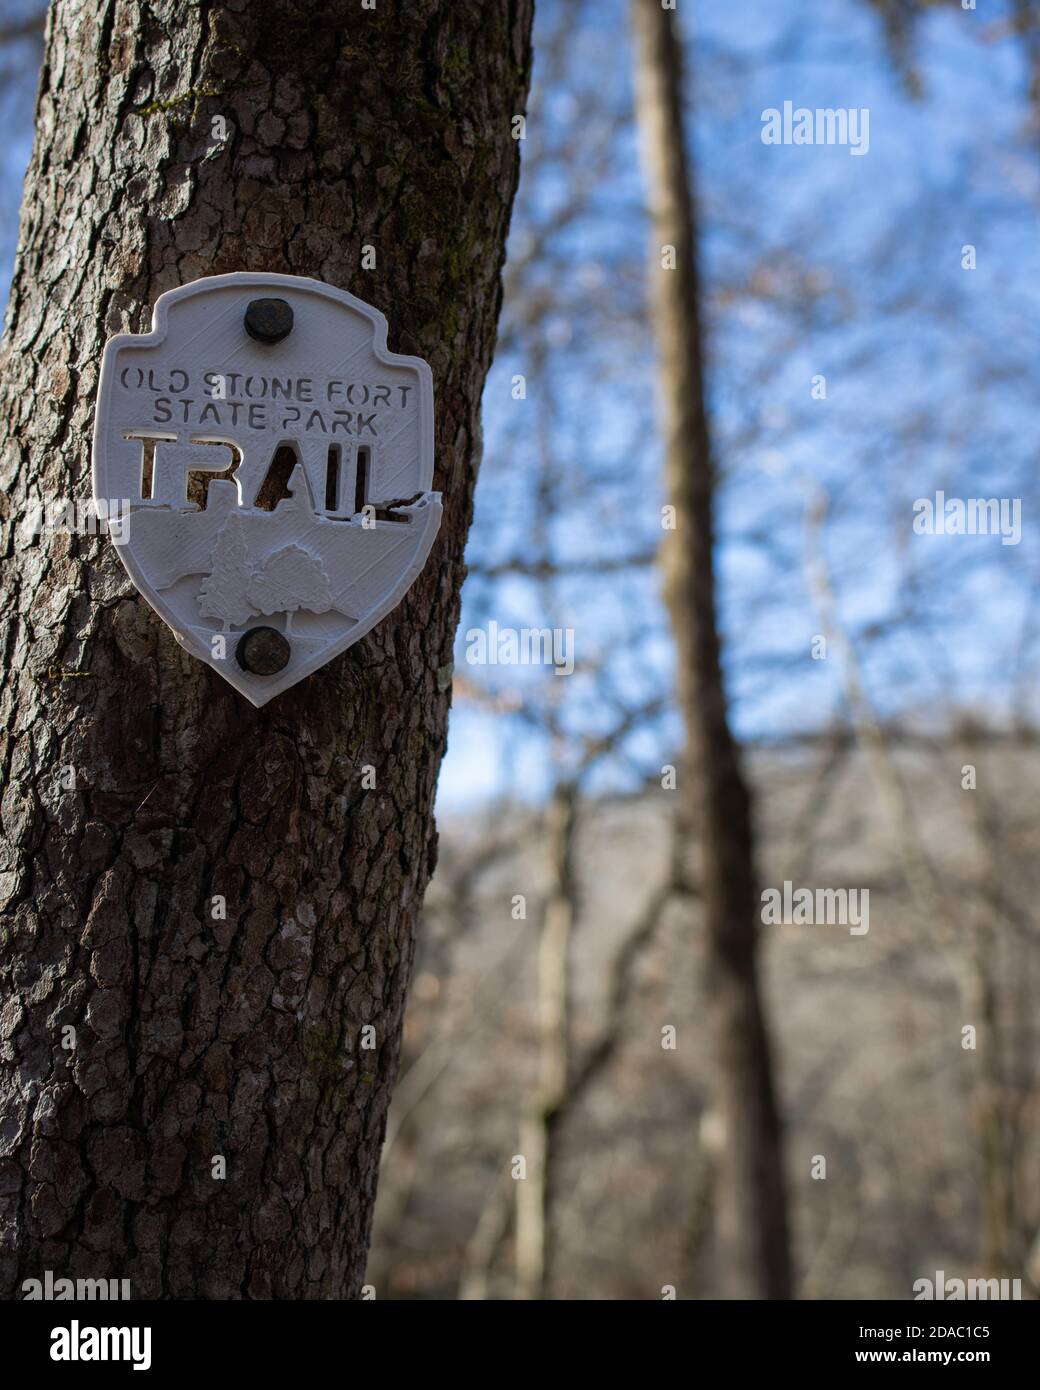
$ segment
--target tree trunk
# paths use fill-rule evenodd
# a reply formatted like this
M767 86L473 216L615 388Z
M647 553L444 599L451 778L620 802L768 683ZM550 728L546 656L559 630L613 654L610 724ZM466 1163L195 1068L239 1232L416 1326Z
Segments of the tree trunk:
M655 0L632 0L637 45L636 98L653 224L654 250L652 314L660 361L660 387L666 448L665 500L676 507L677 527L667 534L662 556L666 597L676 638L679 697L691 758L683 781L693 823L703 827L703 872L711 1028L718 1072L718 1106L724 1129L717 1194L722 1287L729 1297L789 1298L791 1281L781 1143L769 1042L756 974L757 900L749 793L728 721L715 606L712 513L714 488L703 379L695 199L684 139L681 42L674 15ZM674 247L674 270L667 251Z
M533 0L425 0L364 10L356 0L190 3L186 0L91 0L51 10L2 370L4 796L0 981L0 1294L45 1268L70 1276L129 1278L134 1298L353 1298L362 1283L381 1143L420 906L435 857L434 792L445 741L453 644L479 448L479 399L493 350L505 239L519 167L511 120L526 104ZM90 497L89 442L102 345L113 332L147 330L155 297L184 281L238 269L312 276L353 291L388 314L391 349L426 357L434 372L442 530L424 572L398 609L352 650L259 711L187 654L133 588L108 540L49 534L30 542L18 524L36 499ZM376 248L377 268L362 271L362 246ZM361 1047L361 1026L374 1025L375 1048ZM362 789L363 766L376 768L376 788Z
M562 779L555 787L546 812L545 833L548 863L548 891L540 929L538 955L539 1065L537 1085L533 1089L520 1126L519 1151L527 1160L527 1178L516 1182L516 1290L519 1299L544 1300L549 1293L555 1243L552 1220L559 1160L556 1141L561 1117L568 1102L570 1076L571 944L577 910L577 885L574 861L580 791L576 782Z

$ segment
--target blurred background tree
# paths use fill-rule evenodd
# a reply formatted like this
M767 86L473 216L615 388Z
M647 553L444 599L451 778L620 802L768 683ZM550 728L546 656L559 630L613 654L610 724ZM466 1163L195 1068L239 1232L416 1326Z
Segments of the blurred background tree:
M938 492L1018 498L1029 517L1034 491L1030 435L1038 184L1021 19L938 9L919 16L898 64L890 33L867 5L815 3L794 17L754 3L734 13L679 7L694 81L688 86L687 139L698 164L708 407L718 478L716 551L729 699L758 801L764 882L860 883L874 894L871 934L859 940L800 939L791 927L765 942L792 1179L795 1290L801 1296L909 1296L914 1279L939 1267L1023 1273L1038 1224L1036 1031L1028 1003L1036 979L1035 845L1028 809L1036 773L1035 542L1002 547L999 538L914 536L913 502ZM372 1274L399 1296L446 1295L458 1269L478 1269L468 1295L515 1297L505 1207L485 1195L518 1185L508 1177L518 1117L533 1094L541 994L533 935L542 929L556 897L539 845L551 845L561 749L605 740L564 823L571 827L568 1018L607 1061L558 1125L550 1291L558 1296L656 1296L673 1272L680 1296L716 1296L728 1286L725 1252L714 1246L715 1181L724 1143L698 979L703 944L698 812L676 805L666 767L680 763L673 649L655 567L664 504L645 278L645 193L638 172L626 7L542 4L537 20L536 87L508 269L504 337L484 402L488 440L457 657L456 708L441 800L444 843L453 845L428 907L431 937L409 1025L411 1056L437 1027L442 1068L391 1150ZM578 670L564 682L549 674L466 662L465 633L491 622L574 625ZM806 106L870 107L870 149L764 147L760 113L787 100ZM511 894L541 884L541 928L511 921ZM679 1019L680 1064L654 1046L651 1020ZM472 822L491 802L507 831L492 853ZM810 1178L814 1155L830 1156L826 1181ZM463 875L465 910L453 911L455 873ZM961 1029L976 1020L976 1050L964 1049ZM965 790L962 766L976 765L981 785Z

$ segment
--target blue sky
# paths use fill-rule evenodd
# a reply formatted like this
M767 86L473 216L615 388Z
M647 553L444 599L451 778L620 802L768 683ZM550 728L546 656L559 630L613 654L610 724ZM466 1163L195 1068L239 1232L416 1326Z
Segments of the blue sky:
M969 706L1000 723L1012 700L1011 676L1036 584L1036 548L1030 523L1034 449L1030 434L1037 337L1039 149L1027 130L1026 73L1017 45L997 35L996 21L952 6L921 23L912 55L924 89L914 101L892 63L873 10L850 0L788 8L768 4L680 7L697 25L688 77L711 345L710 385L717 456L725 477L718 508L721 596L735 724L745 739L771 739L821 727L842 716L841 678L834 662L811 662L807 649L820 624L806 593L803 570L804 479L812 479L832 500L826 546L844 625L856 639L872 697L883 713L940 729L952 712ZM582 407L554 424L563 499L571 477L617 466L621 441L640 482L620 497L603 490L607 527L585 502L564 504L554 554L614 553L626 534L636 549L658 538L660 449L653 435L653 345L636 324L627 323L616 339L581 340L589 306L562 293L573 322L569 344L549 354L553 372ZM456 709L441 790L442 806L460 805L492 792L528 796L544 792L558 759L531 730L462 702ZM523 350L496 363L486 395L487 450L472 547L473 556L523 553L531 527L528 446L506 387L525 362ZM580 654L617 646L617 670L637 664L666 694L672 681L671 648L653 574L645 573L622 587L614 577L563 584ZM634 133L622 126L610 178L582 221L558 239L548 280L559 290L570 259L623 279L645 269L647 237ZM941 487L953 496L1019 496L1025 516L1022 545L1002 548L996 538L912 537L912 501ZM568 74L578 98L557 104L579 125L590 107L589 86L613 92L619 110L630 102L624 5L603 4L577 38ZM858 158L844 148L763 145L761 112L789 100L797 106L870 109L870 153ZM542 170L531 127L513 240L549 214L582 162ZM468 589L462 630L490 612L535 625L545 622L546 598L535 584L485 593L478 581ZM635 765L646 776L674 757L681 734L673 711L646 726ZM575 694L576 728L597 729L597 705ZM628 761L603 771L601 785L625 785L636 773ZM809 382L816 372L827 375L827 402L810 400ZM619 624L616 611L622 591L638 616ZM978 269L962 270L961 247L976 245ZM583 458L573 458L571 430L579 431ZM1035 671L1036 649L1027 642L1025 669ZM523 346L547 351L536 332ZM549 30L553 6L538 19Z

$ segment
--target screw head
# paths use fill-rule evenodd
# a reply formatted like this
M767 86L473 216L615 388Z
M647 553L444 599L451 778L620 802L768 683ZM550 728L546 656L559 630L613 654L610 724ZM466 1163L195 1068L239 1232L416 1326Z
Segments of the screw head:
M262 626L252 628L243 633L236 645L235 656L238 663L244 670L261 675L273 675L283 670L288 664L291 653L290 643L284 635L271 627Z
M269 344L274 344L284 339L292 331L294 323L294 314L291 305L281 298L260 298L250 301L244 314L244 325L247 332L254 340Z

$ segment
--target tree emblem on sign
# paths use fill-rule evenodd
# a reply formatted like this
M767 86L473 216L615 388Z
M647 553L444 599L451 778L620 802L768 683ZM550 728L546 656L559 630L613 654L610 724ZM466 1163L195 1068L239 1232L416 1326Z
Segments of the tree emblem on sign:
M249 565L247 547L239 518L232 514L218 533L211 561L212 568L201 585L198 598L201 615L220 620L225 632L256 614L269 615L286 612L286 634L292 632L292 614L302 609L318 614L330 610L332 597L328 578L320 562L308 551L294 542L282 547L269 556L257 571Z
M249 600L248 593L252 575L248 562L246 542L239 519L231 515L218 534L211 561L212 569L204 580L199 593L199 604L201 615L219 620L225 633L231 625L243 623L257 611Z
M328 579L319 562L306 549L291 543L272 554L253 577L248 590L248 596L256 611L264 615L286 612L286 632L290 634L293 613L301 608L319 615L331 607L331 594Z

